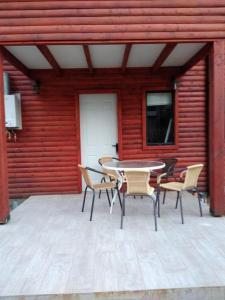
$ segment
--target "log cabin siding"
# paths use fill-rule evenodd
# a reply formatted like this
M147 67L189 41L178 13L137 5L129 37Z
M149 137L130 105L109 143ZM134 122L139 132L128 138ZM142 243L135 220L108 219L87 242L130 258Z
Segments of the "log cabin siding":
M1 1L0 12L0 44L10 43L51 42L59 42L66 41L76 43L82 42L86 43L97 42L101 42L163 40L178 40L211 39L224 38L225 32L225 4L223 0L191 0L187 1L183 0L175 0L171 1L165 0L137 0L121 1L117 0L83 1Z
M154 150L154 147L148 150L143 150L142 123L140 91L133 92L133 90L123 90L123 110L122 117L123 139L123 158L126 159L138 158L143 159L153 159L167 157L174 157L178 158L179 164L180 167L201 162L205 165L200 181L201 188L207 191L207 120L206 116L207 110L206 81L206 67L204 62L201 62L190 70L178 81L177 88L177 100L176 107L178 114L176 123L178 134L177 150ZM159 86L157 80L152 86Z
M80 191L80 175L77 168L79 161L79 137L78 132L79 128L78 119L79 114L76 94L78 90L118 90L121 114L121 123L122 159L154 159L162 157L177 157L179 161L179 166L200 162L207 164L207 147L206 88L205 84L206 74L205 63L202 61L185 74L178 82L177 101L178 116L177 120L178 128L178 144L176 150L143 150L142 135L142 107L143 87L153 89L157 87L172 88L171 76L161 75L149 76L149 69L122 74L109 70L99 71L94 75L90 75L87 70L79 73L70 70L65 71L63 77L55 77L51 71L36 71L36 75L41 79L41 92L38 96L32 91L32 82L13 67L5 63L5 68L10 74L12 90L22 92L22 107L23 129L17 133L17 142L8 142L9 189L10 197L24 197L36 194L65 193L76 193ZM205 167L200 179L200 185L203 190L207 190L207 168Z

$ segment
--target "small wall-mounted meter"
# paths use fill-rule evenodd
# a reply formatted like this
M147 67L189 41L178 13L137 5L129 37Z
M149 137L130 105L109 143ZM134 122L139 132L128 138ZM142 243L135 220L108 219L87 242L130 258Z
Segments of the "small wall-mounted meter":
M17 94L9 95L4 95L5 109L5 124L7 128L12 129L22 129L21 107L21 97L19 93L15 93Z

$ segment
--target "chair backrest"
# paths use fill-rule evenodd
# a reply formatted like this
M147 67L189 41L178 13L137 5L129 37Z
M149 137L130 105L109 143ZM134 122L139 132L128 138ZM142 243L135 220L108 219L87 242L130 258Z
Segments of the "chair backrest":
M106 156L99 158L99 160L98 161L101 166L105 163L110 162L114 160L120 160L118 158L110 156Z
M84 166L79 164L78 166L80 170L86 184L88 186L92 188L93 187L93 183L88 171Z
M119 159L109 156L104 156L106 157L101 157L98 161L101 166L106 163L108 162L112 162L113 160L117 160ZM104 168L102 168L103 172L112 177L116 179L118 179L119 176L118 176L117 172L113 170L109 170Z
M163 169L163 173L167 173L167 176L172 176L174 174L174 170L177 162L177 159L175 158L163 158L159 160L163 161L165 163L165 167Z
M202 169L204 165L202 164L195 164L197 165L192 165L187 167L187 169L184 182L184 188L186 189L190 187L190 188L197 187L198 179Z
M150 174L149 170L128 170L130 171L125 171L124 174L126 179L127 187L127 194L136 195L148 195L149 187Z

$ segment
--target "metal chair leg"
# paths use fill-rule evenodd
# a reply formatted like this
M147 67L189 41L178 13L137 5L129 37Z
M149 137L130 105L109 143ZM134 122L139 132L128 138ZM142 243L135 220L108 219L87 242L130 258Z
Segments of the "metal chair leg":
M114 195L114 192L112 188L111 190L111 195L112 199ZM113 180L110 176L110 182L114 181Z
M110 201L108 189L106 189L106 192L108 200L109 205L111 208L111 201Z
M160 217L160 188L158 185L156 195L156 210L157 208L158 206L158 217Z
M86 187L84 193L84 195L82 207L82 213L84 210L85 202L86 198L87 188L89 187Z
M180 205L181 219L183 225L184 223L183 211L182 202L182 192L178 193L181 195L179 197L180 201Z
M120 229L123 229L123 218L125 214L125 195L123 195L123 199L121 213L121 224Z
M177 192L177 196L175 208L176 210L178 206L179 197L179 193L181 192Z
M125 216L126 206L126 201L125 203L126 195L125 193L124 195L124 199L123 212L123 216Z
M122 203L119 189L117 187L116 191L118 195L120 206L122 210Z
M159 192L157 200L158 210L158 217L160 217L160 191L157 191L158 194Z
M200 216L202 217L203 216L201 203L201 199L199 191L197 190L198 201L199 203Z
M95 194L95 190L93 190L93 196L92 201L91 212L90 217L90 221L92 221L93 210L94 208Z
M164 191L163 200L163 204L165 204L166 191L165 189Z
M101 196L101 192L103 191L99 190L99 200ZM102 184L105 179L104 177L103 177L102 177L101 182Z
M158 202L157 196L155 197L154 193L151 197L153 201L153 207L154 221L155 231L157 231L157 200Z

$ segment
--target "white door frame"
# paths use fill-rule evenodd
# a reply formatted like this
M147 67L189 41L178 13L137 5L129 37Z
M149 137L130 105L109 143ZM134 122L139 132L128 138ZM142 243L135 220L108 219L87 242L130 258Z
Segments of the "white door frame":
M77 131L77 139L79 146L78 160L80 164L81 162L81 145L80 124L80 101L79 99L81 94L116 94L116 101L117 117L117 121L118 141L119 150L118 153L118 158L121 159L123 158L122 139L122 126L121 122L122 118L122 110L120 98L120 91L116 89L99 89L101 90L95 89L90 89L86 90L81 89L83 90L78 90L76 94L76 112L77 128L76 133ZM78 177L79 192L82 193L82 178L79 170Z

